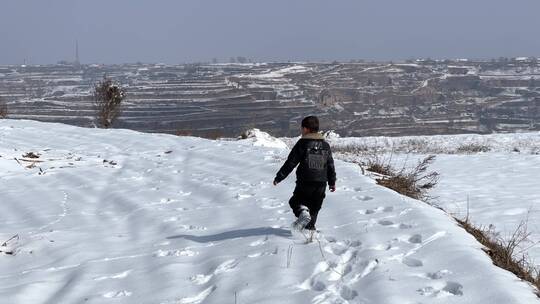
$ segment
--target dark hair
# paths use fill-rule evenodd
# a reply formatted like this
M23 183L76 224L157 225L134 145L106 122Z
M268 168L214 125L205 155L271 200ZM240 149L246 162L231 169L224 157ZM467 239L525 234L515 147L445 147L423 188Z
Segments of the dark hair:
M317 117L315 116L308 116L304 118L301 123L301 126L310 130L310 132L318 132L319 130L319 121Z

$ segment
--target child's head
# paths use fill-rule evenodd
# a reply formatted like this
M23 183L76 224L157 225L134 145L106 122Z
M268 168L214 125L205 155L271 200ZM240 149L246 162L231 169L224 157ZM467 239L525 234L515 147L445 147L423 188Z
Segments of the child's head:
M301 125L303 133L304 134L311 133L315 133L319 131L319 121L317 117L315 116L307 116L302 120Z

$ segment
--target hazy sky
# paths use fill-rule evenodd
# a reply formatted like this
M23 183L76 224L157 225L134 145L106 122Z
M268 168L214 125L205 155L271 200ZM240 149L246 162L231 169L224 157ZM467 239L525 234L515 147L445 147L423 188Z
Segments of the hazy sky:
M0 64L19 64L26 58L29 63L54 63L60 60L74 60L75 40L79 41L81 63L165 62L170 63L210 61L215 57L222 61L234 56L244 56L259 61L343 60L356 59L380 60L428 57L437 58L489 58L503 56L540 56L540 1L536 0L349 0L152 0L3 0L0 4Z

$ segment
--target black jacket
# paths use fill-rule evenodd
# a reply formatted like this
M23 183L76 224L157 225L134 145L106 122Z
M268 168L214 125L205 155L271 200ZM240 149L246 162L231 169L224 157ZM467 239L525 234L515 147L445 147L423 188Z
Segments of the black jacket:
M288 158L275 177L275 181L279 183L287 177L299 163L298 169L296 170L297 182L328 182L329 186L334 186L336 182L336 174L330 146L319 133L311 133L302 137L295 145L289 155ZM314 153L320 153L315 156Z

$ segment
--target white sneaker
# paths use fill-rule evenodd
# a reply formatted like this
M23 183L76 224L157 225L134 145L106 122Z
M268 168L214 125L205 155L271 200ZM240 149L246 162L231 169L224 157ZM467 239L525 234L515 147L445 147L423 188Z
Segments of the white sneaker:
M293 223L293 225L297 230L301 230L305 228L307 224L311 221L311 217L309 213L309 209L307 207L303 206L302 205L302 210L299 215L297 220Z

